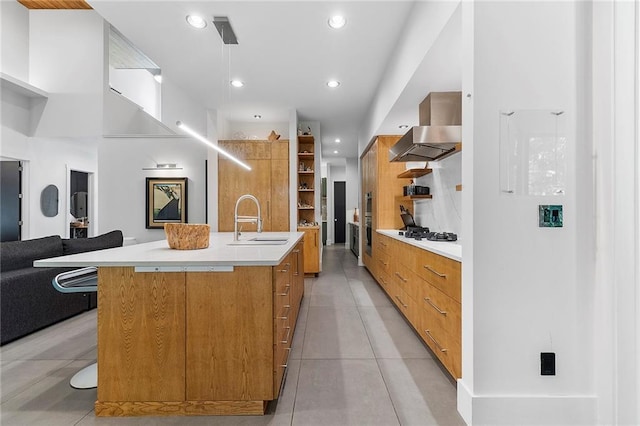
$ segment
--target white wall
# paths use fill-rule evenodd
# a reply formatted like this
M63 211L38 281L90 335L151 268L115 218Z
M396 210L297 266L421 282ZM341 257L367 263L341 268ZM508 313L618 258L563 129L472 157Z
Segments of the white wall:
M32 138L28 138L16 132L8 131L3 124L2 143L0 150L1 157L24 161L23 182L24 197L22 202L23 210L22 218L24 223L22 235L22 239L29 239L53 235L68 236L69 218L68 212L69 204L68 171L72 169L93 173L97 172L97 161L95 141L87 140L80 144L70 140L63 140ZM45 217L40 210L40 193L49 184L55 185L59 190L58 214L53 217ZM90 218L96 213L94 204L90 208Z
M203 135L207 135L207 116L205 106L189 98L181 88L174 83L170 72L165 72L163 75L161 102L162 100L162 123L174 130L179 134L183 134L181 130L177 129L176 122L181 121L188 126Z
M207 149L203 144L190 138L149 139L139 138L130 139L124 138L103 139L98 146L100 181L98 186L100 215L100 229L104 231L115 229L121 229L126 237L135 237L139 243L158 240L165 238L164 231L160 229L145 229L145 209L146 177L188 177L188 223L205 223L205 159L207 159ZM141 170L146 167L153 167L157 163L176 163L182 170L165 171Z
M595 347L596 387L599 398L598 424L640 424L640 276L640 174L640 144L639 140L640 116L638 101L640 94L639 60L640 56L640 8L637 2L596 2L593 6L593 56L588 58L593 69L593 96L592 100L595 180L596 215L599 219L596 224L597 257L595 261L595 292L594 328L598 343Z
M473 424L594 424L595 418L593 343L593 278L579 270L592 264L595 249L589 239L580 237L592 222L592 208L588 209L592 178L588 160L590 145L577 130L589 124L578 101L578 93L586 88L586 80L578 65L578 47L585 35L577 20L583 4L571 2L477 2L472 5L463 2L463 8L470 7L472 12L462 27L473 29L464 55L473 58L472 66L466 65L463 75L463 95L470 94L463 106L463 122L473 133L464 135L463 169L471 162L472 175L463 170L462 218L466 223L463 256L463 372L458 388L460 409L466 421ZM562 109L567 116L569 149L567 190L564 196L530 197L501 194L499 190L499 112L505 109ZM562 204L564 208L564 228L537 228L538 204ZM557 375L540 376L540 352L555 352Z
M144 109L145 112L158 120L161 120L161 100L160 96L161 88L161 84L156 81L151 73L145 69L116 69L109 66L109 84L123 95Z
M29 79L29 69L28 65L29 57L29 14L28 9L16 1L8 0L1 0L0 5L0 71L28 83Z
M461 154L455 154L440 161L429 163L428 167L432 168L433 172L415 180L415 185L428 186L433 197L429 199L414 201L414 219L418 225L429 227L432 232L452 232L458 234L458 240L464 245L462 230L462 196L460 191L456 191L456 186L462 183L462 170Z
M35 133L37 137L95 137L102 134L102 98L104 79L104 21L94 10L30 10L29 15L29 82L49 93L49 98Z
M359 159L355 158L346 158L345 164L346 196L346 216L347 222L353 221L353 214L356 207L358 207L358 212L360 212L359 202L360 204L359 190L360 180L358 168Z
M388 60L389 65L384 75L358 134L358 152L362 153L377 133L379 127L422 62L425 56L459 5L460 1L416 1L408 20L404 25L406 29L401 36L393 55Z

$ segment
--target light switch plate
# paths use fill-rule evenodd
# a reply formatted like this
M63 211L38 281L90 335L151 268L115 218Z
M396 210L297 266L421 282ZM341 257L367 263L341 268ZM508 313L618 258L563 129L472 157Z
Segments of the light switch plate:
M539 205L539 227L563 227L563 205Z

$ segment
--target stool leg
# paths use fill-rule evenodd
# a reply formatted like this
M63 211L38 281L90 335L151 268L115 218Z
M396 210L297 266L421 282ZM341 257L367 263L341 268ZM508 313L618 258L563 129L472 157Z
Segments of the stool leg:
M97 387L97 363L94 363L77 372L71 379L70 382L71 387L78 389L89 389Z

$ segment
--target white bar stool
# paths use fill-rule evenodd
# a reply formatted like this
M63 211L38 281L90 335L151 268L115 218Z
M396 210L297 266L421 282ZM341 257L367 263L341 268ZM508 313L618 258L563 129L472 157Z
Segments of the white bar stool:
M86 267L58 274L52 281L52 284L55 289L63 293L79 293L96 292L98 283L97 276L97 267ZM97 387L97 363L93 363L76 373L70 380L70 384L73 388L80 389L88 389Z

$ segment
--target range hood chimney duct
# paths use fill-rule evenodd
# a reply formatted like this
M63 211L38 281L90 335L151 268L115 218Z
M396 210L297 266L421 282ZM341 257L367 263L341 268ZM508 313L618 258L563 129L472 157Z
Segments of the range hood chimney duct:
M419 105L419 126L412 127L389 151L389 161L399 162L420 161L432 161L441 159L455 152L455 146L461 142L461 108L462 92L431 92Z

